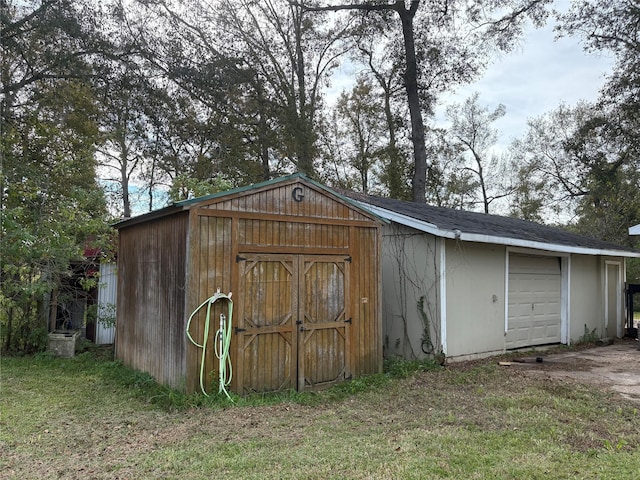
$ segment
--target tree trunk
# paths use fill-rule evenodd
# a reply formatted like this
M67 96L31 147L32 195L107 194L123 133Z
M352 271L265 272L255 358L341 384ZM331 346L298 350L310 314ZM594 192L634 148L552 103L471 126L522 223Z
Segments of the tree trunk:
M420 3L419 0L413 0L409 11L404 6L404 2L396 9L401 19L404 40L406 69L404 74L405 86L410 114L412 141L414 149L414 171L412 183L413 201L425 203L426 197L427 156L425 142L425 129L422 117L418 88L418 74L413 25L413 19Z
M396 129L390 102L391 97L391 93L385 89L384 111L389 135L389 140L387 148L388 163L387 170L387 186L389 190L389 194L391 198L402 199L404 195L403 182L400 153L397 146L396 137Z
M258 113L259 117L258 124L258 137L259 147L262 169L262 180L266 181L270 180L271 176L269 161L268 126L266 119L266 104L261 83L259 78L256 78L256 91L258 107Z
M58 297L59 292L57 287L53 290L50 304L49 321L49 332L52 332L56 330L57 315Z
M297 170L312 178L316 175L313 164L312 140L313 136L312 131L310 106L307 102L304 56L302 45L302 34L303 12L301 8L293 11L295 18L295 35L296 67L297 83L298 90L297 94L298 98L297 112L298 118L298 123L296 130L298 138L297 141Z
M131 210L128 190L129 186L128 163L128 150L126 142L123 138L119 138L118 141L120 148L120 167L121 181L123 200L123 218L131 218Z
M339 5L319 7L303 7L308 11L332 11L351 10L374 11L386 11L393 10L397 12L401 20L404 42L406 69L404 73L404 78L411 121L412 141L414 149L414 172L412 184L413 190L413 200L417 202L426 202L426 180L428 167L425 140L425 129L422 117L418 89L418 73L413 26L413 20L420 4L420 0L411 0L410 8L406 9L406 0L397 0L390 4L369 3L348 5Z

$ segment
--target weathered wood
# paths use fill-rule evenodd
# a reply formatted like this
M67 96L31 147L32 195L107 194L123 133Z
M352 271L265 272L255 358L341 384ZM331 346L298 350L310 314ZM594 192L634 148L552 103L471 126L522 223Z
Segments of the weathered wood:
M185 375L185 339L183 327L187 230L188 214L182 213L168 218L135 225L120 231L118 262L118 294L116 336L116 349L118 358L131 367L148 372L160 382L177 387L184 387L180 383Z
M343 198L302 179L293 179L215 197L188 204L183 211L121 229L123 288L133 289L129 299L122 292L122 315L131 323L119 326L126 340L118 344L120 358L128 364L149 372L161 381L193 391L199 388L201 350L186 342L184 329L190 313L219 288L224 292L233 292L235 330L232 338L233 390L239 393L260 392L286 388L309 389L322 388L351 377L380 371L382 363L380 276L380 222L372 215L347 202ZM224 307L222 303L215 306L207 345L208 353L205 362L207 389L214 390L219 365L212 355L218 318ZM205 316L203 311L193 321L190 332L199 343L203 341ZM161 286L148 291L147 285Z
M238 308L237 352L236 356L238 381L237 388L244 393L277 390L284 388L295 388L294 363L297 353L295 315L295 295L294 291L297 287L297 273L291 257L276 255L252 256L240 262L239 309Z
M348 348L351 344L346 340L350 335L346 297L346 292L348 285L348 264L343 257L316 256L300 258L304 274L304 280L301 284L300 296L303 304L301 331L301 342L303 350L299 363L299 379L298 386L300 390L307 388L315 389L327 387L345 379L348 375L347 368Z

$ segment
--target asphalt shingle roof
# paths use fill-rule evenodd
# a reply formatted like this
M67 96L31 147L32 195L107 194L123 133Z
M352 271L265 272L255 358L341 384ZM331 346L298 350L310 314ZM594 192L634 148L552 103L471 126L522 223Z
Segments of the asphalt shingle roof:
M462 233L521 240L546 244L602 250L621 251L639 253L632 248L569 232L560 228L542 225L534 222L509 217L438 207L420 203L403 201L392 199L345 192L350 197L362 202L435 225L440 230L451 232L458 230Z

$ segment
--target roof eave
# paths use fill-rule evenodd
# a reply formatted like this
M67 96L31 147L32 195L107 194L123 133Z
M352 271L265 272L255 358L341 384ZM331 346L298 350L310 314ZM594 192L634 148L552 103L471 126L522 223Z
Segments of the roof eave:
M173 204L166 207L133 217L120 220L111 224L110 226L116 229L126 228L137 224L161 218L175 213L184 210L182 206L175 204Z
M634 258L640 258L640 252L627 251L623 250L600 249L587 247L575 246L526 240L514 238L471 233L466 233L459 230L449 230L441 229L436 225L402 214L369 204L365 202L358 201L378 215L396 223L439 237L472 242L494 244L562 253L592 255L620 256Z
M271 180L236 188L229 190L208 195L180 201L173 203L166 207L131 218L127 218L111 224L112 228L120 229L163 217L174 214L180 211L188 210L200 204L204 204L214 200L226 198L233 195L253 192L273 185L280 184L293 183L297 181L305 182L321 190L326 194L333 196L337 200L344 202L351 208L356 209L372 220L382 225L388 223L387 219L378 215L370 209L368 204L361 203L343 195L324 185L311 179L303 174L298 172L284 177L276 178Z

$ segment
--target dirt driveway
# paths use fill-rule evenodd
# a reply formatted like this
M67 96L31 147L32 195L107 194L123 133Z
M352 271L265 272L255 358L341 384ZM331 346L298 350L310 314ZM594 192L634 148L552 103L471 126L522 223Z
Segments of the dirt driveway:
M630 340L622 340L612 345L562 353L554 353L546 354L542 352L535 357L527 357L511 362L511 368L521 368L526 372L533 375L545 375L552 378L572 380L584 383L589 383L607 387L619 393L624 397L640 404L640 345L638 341Z

